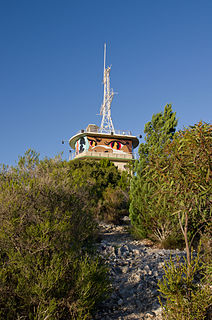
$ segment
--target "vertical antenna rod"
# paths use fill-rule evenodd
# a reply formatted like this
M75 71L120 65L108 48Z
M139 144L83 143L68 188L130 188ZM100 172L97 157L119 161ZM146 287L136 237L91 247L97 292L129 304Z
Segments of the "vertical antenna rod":
M104 79L104 75L106 63L106 42L104 45L104 66L103 77Z
M100 112L100 115L102 115L102 119L101 123L100 132L103 132L110 133L115 131L114 128L112 121L111 114L111 105L113 98L114 94L113 89L110 89L110 73L111 67L107 67L106 69L106 42L104 45L104 71L103 76L104 92L103 101Z

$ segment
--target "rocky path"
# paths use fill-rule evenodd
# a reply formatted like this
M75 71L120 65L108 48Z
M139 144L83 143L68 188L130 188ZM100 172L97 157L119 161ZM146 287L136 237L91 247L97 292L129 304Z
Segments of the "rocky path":
M98 250L109 266L110 270L110 276L113 288L110 298L101 305L94 319L108 320L112 319L123 320L138 319L140 320L161 319L161 308L158 299L157 281L162 278L164 273L163 268L165 261L169 260L170 254L174 259L178 254L183 258L185 253L178 250L168 250L153 248L149 246L147 242L134 240L126 230L126 226L116 226L105 224L100 224L100 239L98 245Z

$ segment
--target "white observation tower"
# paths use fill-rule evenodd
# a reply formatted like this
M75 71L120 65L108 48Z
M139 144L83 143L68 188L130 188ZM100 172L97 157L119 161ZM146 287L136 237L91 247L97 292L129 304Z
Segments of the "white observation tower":
M100 112L102 116L101 126L100 127L94 124L89 124L86 129L83 129L69 139L69 144L74 151L72 154L72 159L90 159L99 160L103 158L106 158L113 162L121 170L125 170L128 163L134 159L134 155L133 150L137 147L139 142L137 137L132 135L130 131L126 130L115 130L113 124L111 117L111 104L113 99L114 93L110 86L110 73L111 67L106 67L106 43L104 46L104 71L103 78L104 92L103 101Z

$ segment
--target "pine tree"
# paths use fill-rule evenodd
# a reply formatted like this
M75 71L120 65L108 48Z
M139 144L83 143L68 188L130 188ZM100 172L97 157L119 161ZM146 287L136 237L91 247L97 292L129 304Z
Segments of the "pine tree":
M172 104L168 104L164 107L164 111L156 114L153 114L151 122L146 123L144 130L145 135L145 143L141 143L139 147L139 154L140 158L136 165L136 172L139 172L148 162L148 157L150 153L155 152L161 152L164 147L166 143L173 139L174 134L176 130L176 127L178 122L176 118L176 112L172 111Z
M152 197L160 181L155 181L154 172L148 169L149 158L154 154L163 156L163 149L168 142L173 139L177 124L176 113L172 111L172 104L168 104L164 107L164 111L153 115L152 120L145 125L144 134L145 132L145 143L141 143L139 147L139 159L135 165L135 175L132 179L131 183L130 194L131 201L130 206L130 216L132 225L135 233L141 237L150 237L153 235L161 238L160 241L168 235L165 229L170 230L169 224L164 230L164 225L166 221L165 212L166 208L166 204L162 207L155 209L156 204L153 204Z

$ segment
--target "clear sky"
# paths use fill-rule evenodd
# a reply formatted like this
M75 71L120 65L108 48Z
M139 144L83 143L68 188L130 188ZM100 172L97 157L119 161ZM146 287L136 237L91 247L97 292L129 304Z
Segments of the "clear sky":
M29 147L40 153L42 157L52 157L63 151L64 158L68 158L69 143L62 145L61 140L67 140L79 130L85 128L90 123L101 124L101 118L98 114L102 103L103 91L102 79L103 73L103 45L107 42L107 65L112 65L111 76L111 87L118 93L114 98L112 105L112 117L115 129L129 129L136 135L142 134L146 122L150 121L153 114L162 111L166 103L171 102L179 120L178 129L202 121L211 122L212 106L212 0L207 0L51 0L0 0L0 163L14 165L18 159Z

